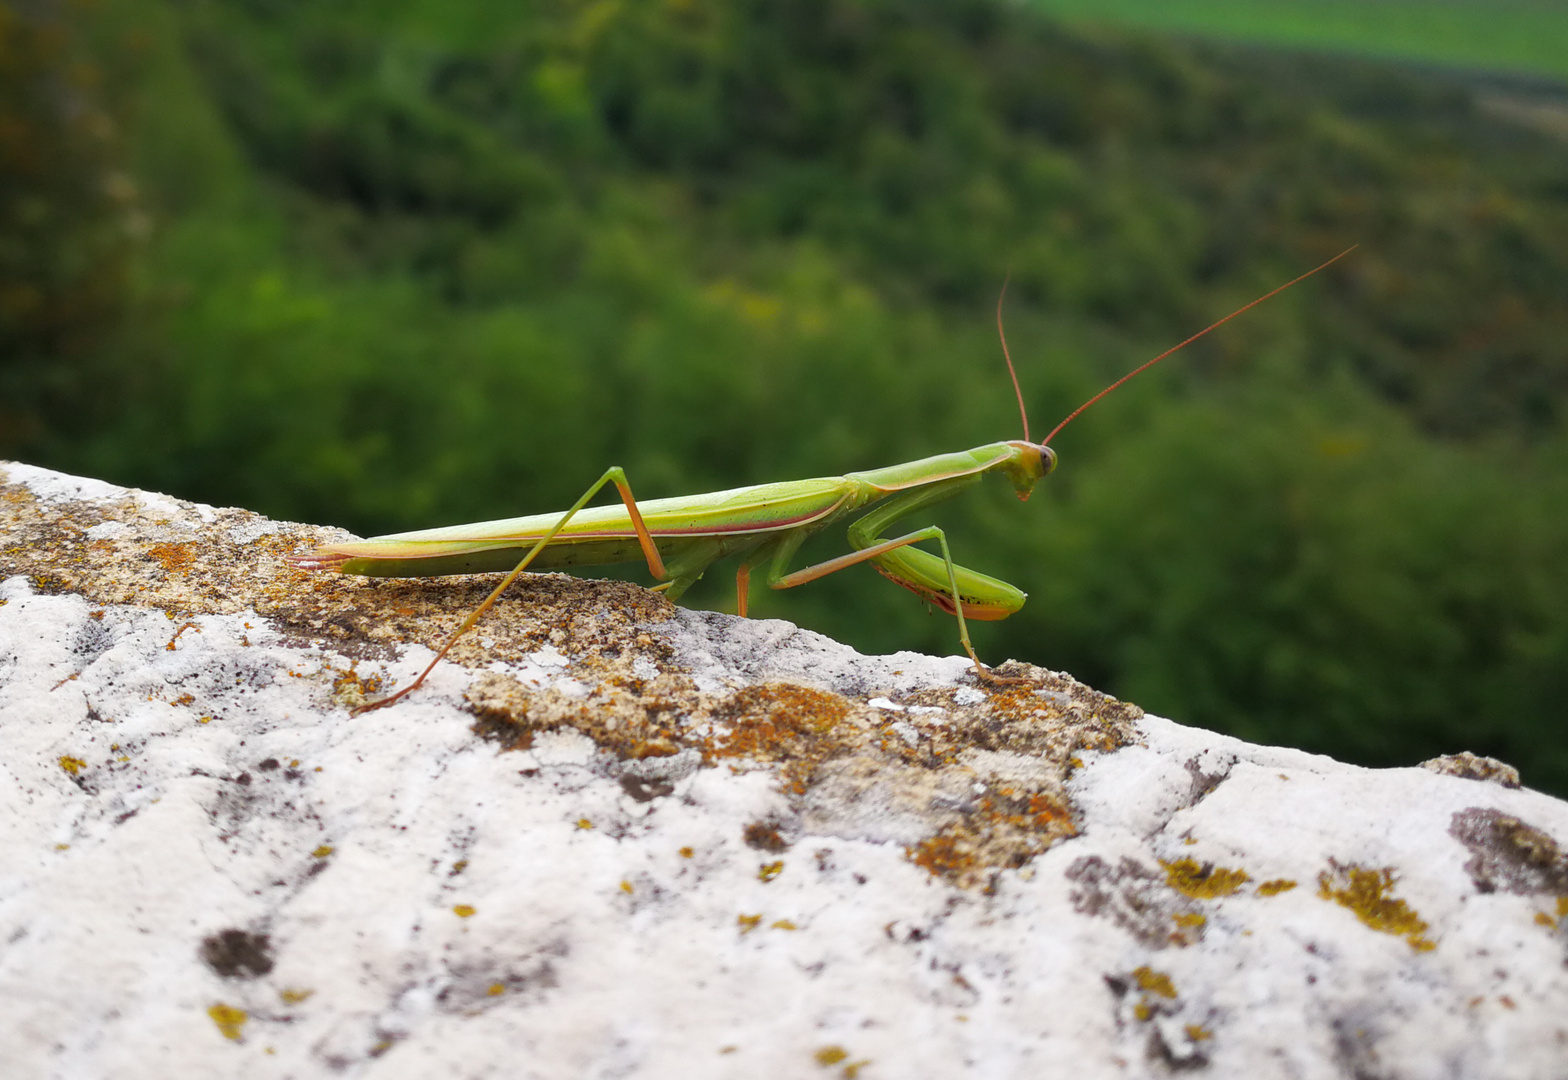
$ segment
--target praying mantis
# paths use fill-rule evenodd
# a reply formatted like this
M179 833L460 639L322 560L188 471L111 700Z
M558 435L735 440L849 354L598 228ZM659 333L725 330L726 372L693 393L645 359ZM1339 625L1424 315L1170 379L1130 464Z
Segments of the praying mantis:
M769 588L789 589L864 562L930 604L955 616L961 643L979 679L1008 682L985 668L970 642L967 621L1003 619L1020 609L1027 595L1013 585L954 563L942 528L930 525L887 540L881 535L902 518L953 497L991 473L1002 473L1023 501L1058 462L1050 441L1077 416L1128 380L1237 316L1348 255L1354 246L1254 300L1117 379L1074 410L1040 442L1032 442L1022 393L1002 331L1002 295L997 304L998 331L1023 422L1023 437L847 475L762 484L695 496L637 501L621 466L610 467L565 511L402 533L326 545L287 560L297 569L329 570L375 577L419 577L509 571L486 599L469 614L413 683L386 697L358 707L356 713L387 706L414 691L454 645L526 570L644 561L666 597L675 601L720 558L740 557L736 581L738 615L747 615L751 572L763 566ZM789 565L807 537L862 510L868 511L848 525L851 553L790 572ZM622 504L587 507L596 494L613 482ZM912 545L934 541L941 557Z

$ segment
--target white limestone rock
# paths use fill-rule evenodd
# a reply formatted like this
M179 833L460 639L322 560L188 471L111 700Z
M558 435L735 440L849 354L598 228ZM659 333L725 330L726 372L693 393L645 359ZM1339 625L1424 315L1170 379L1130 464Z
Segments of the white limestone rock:
M428 648L485 589L485 581L370 582L293 572L280 559L335 534L0 462L0 1074L9 1077L445 1077L1010 1076L1563 1077L1568 1064L1568 803L1504 783L1499 763L1375 771L1176 725L1038 668L1009 667L1021 685L978 688L962 659L867 657L789 624L678 610L634 585L531 577L420 691L392 708L352 717L347 707L423 666Z

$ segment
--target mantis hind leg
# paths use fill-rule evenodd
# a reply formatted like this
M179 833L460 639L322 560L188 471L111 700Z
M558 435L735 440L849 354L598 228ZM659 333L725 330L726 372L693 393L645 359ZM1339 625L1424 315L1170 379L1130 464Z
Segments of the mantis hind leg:
M360 706L353 711L357 714L387 706L407 695L419 686L462 636L477 623L507 589L527 568L576 514L608 483L614 483L625 506L650 570L656 578L663 579L667 574L663 561L644 522L622 467L611 467L535 542L517 565L451 635L430 663L411 684L386 697ZM678 576L670 585L683 587Z

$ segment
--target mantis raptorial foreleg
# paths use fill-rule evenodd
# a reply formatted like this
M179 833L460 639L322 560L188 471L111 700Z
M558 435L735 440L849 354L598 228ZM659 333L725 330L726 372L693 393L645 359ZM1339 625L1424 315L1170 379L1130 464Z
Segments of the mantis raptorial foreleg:
M431 662L412 683L388 697L362 705L354 710L356 714L389 705L416 689L452 647L494 604L510 585L516 580L575 515L584 508L607 483L613 482L624 504L651 573L656 578L663 579L666 575L664 563L645 524L622 467L611 467L537 540L520 561L450 636Z
M956 616L961 643L978 671L990 676L974 650L966 627L964 594L959 587L960 568L953 561L944 530L933 525L890 540L875 536L889 524L931 504L945 500L976 482L978 477L957 477L896 495L880 507L855 522L849 529L849 542L858 550L789 573L784 570L805 537L797 534L786 535L745 561L737 575L738 608L743 616L750 569L761 562L772 560L766 582L774 589L790 589L864 562L871 561L889 578L930 599L951 602L941 604ZM909 567L887 558L891 553L926 539L939 543L946 596L935 597L929 581L917 588L909 579Z

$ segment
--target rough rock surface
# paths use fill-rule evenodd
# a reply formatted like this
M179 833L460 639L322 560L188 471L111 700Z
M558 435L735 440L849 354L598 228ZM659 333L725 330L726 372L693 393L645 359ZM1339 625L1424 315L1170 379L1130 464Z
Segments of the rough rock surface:
M374 582L291 571L281 558L337 534L0 462L0 1075L43 1076L680 1077L1222 1076L1550 1078L1568 1073L1568 804L1518 786L1501 763L1459 756L1416 768L1374 771L1174 725L1050 672L1012 664L1016 685L977 688L965 661L904 654L869 658L792 625L680 610L636 586L543 575L525 580L420 691L391 708L354 717L348 707L419 670L440 634L484 594L483 580Z

